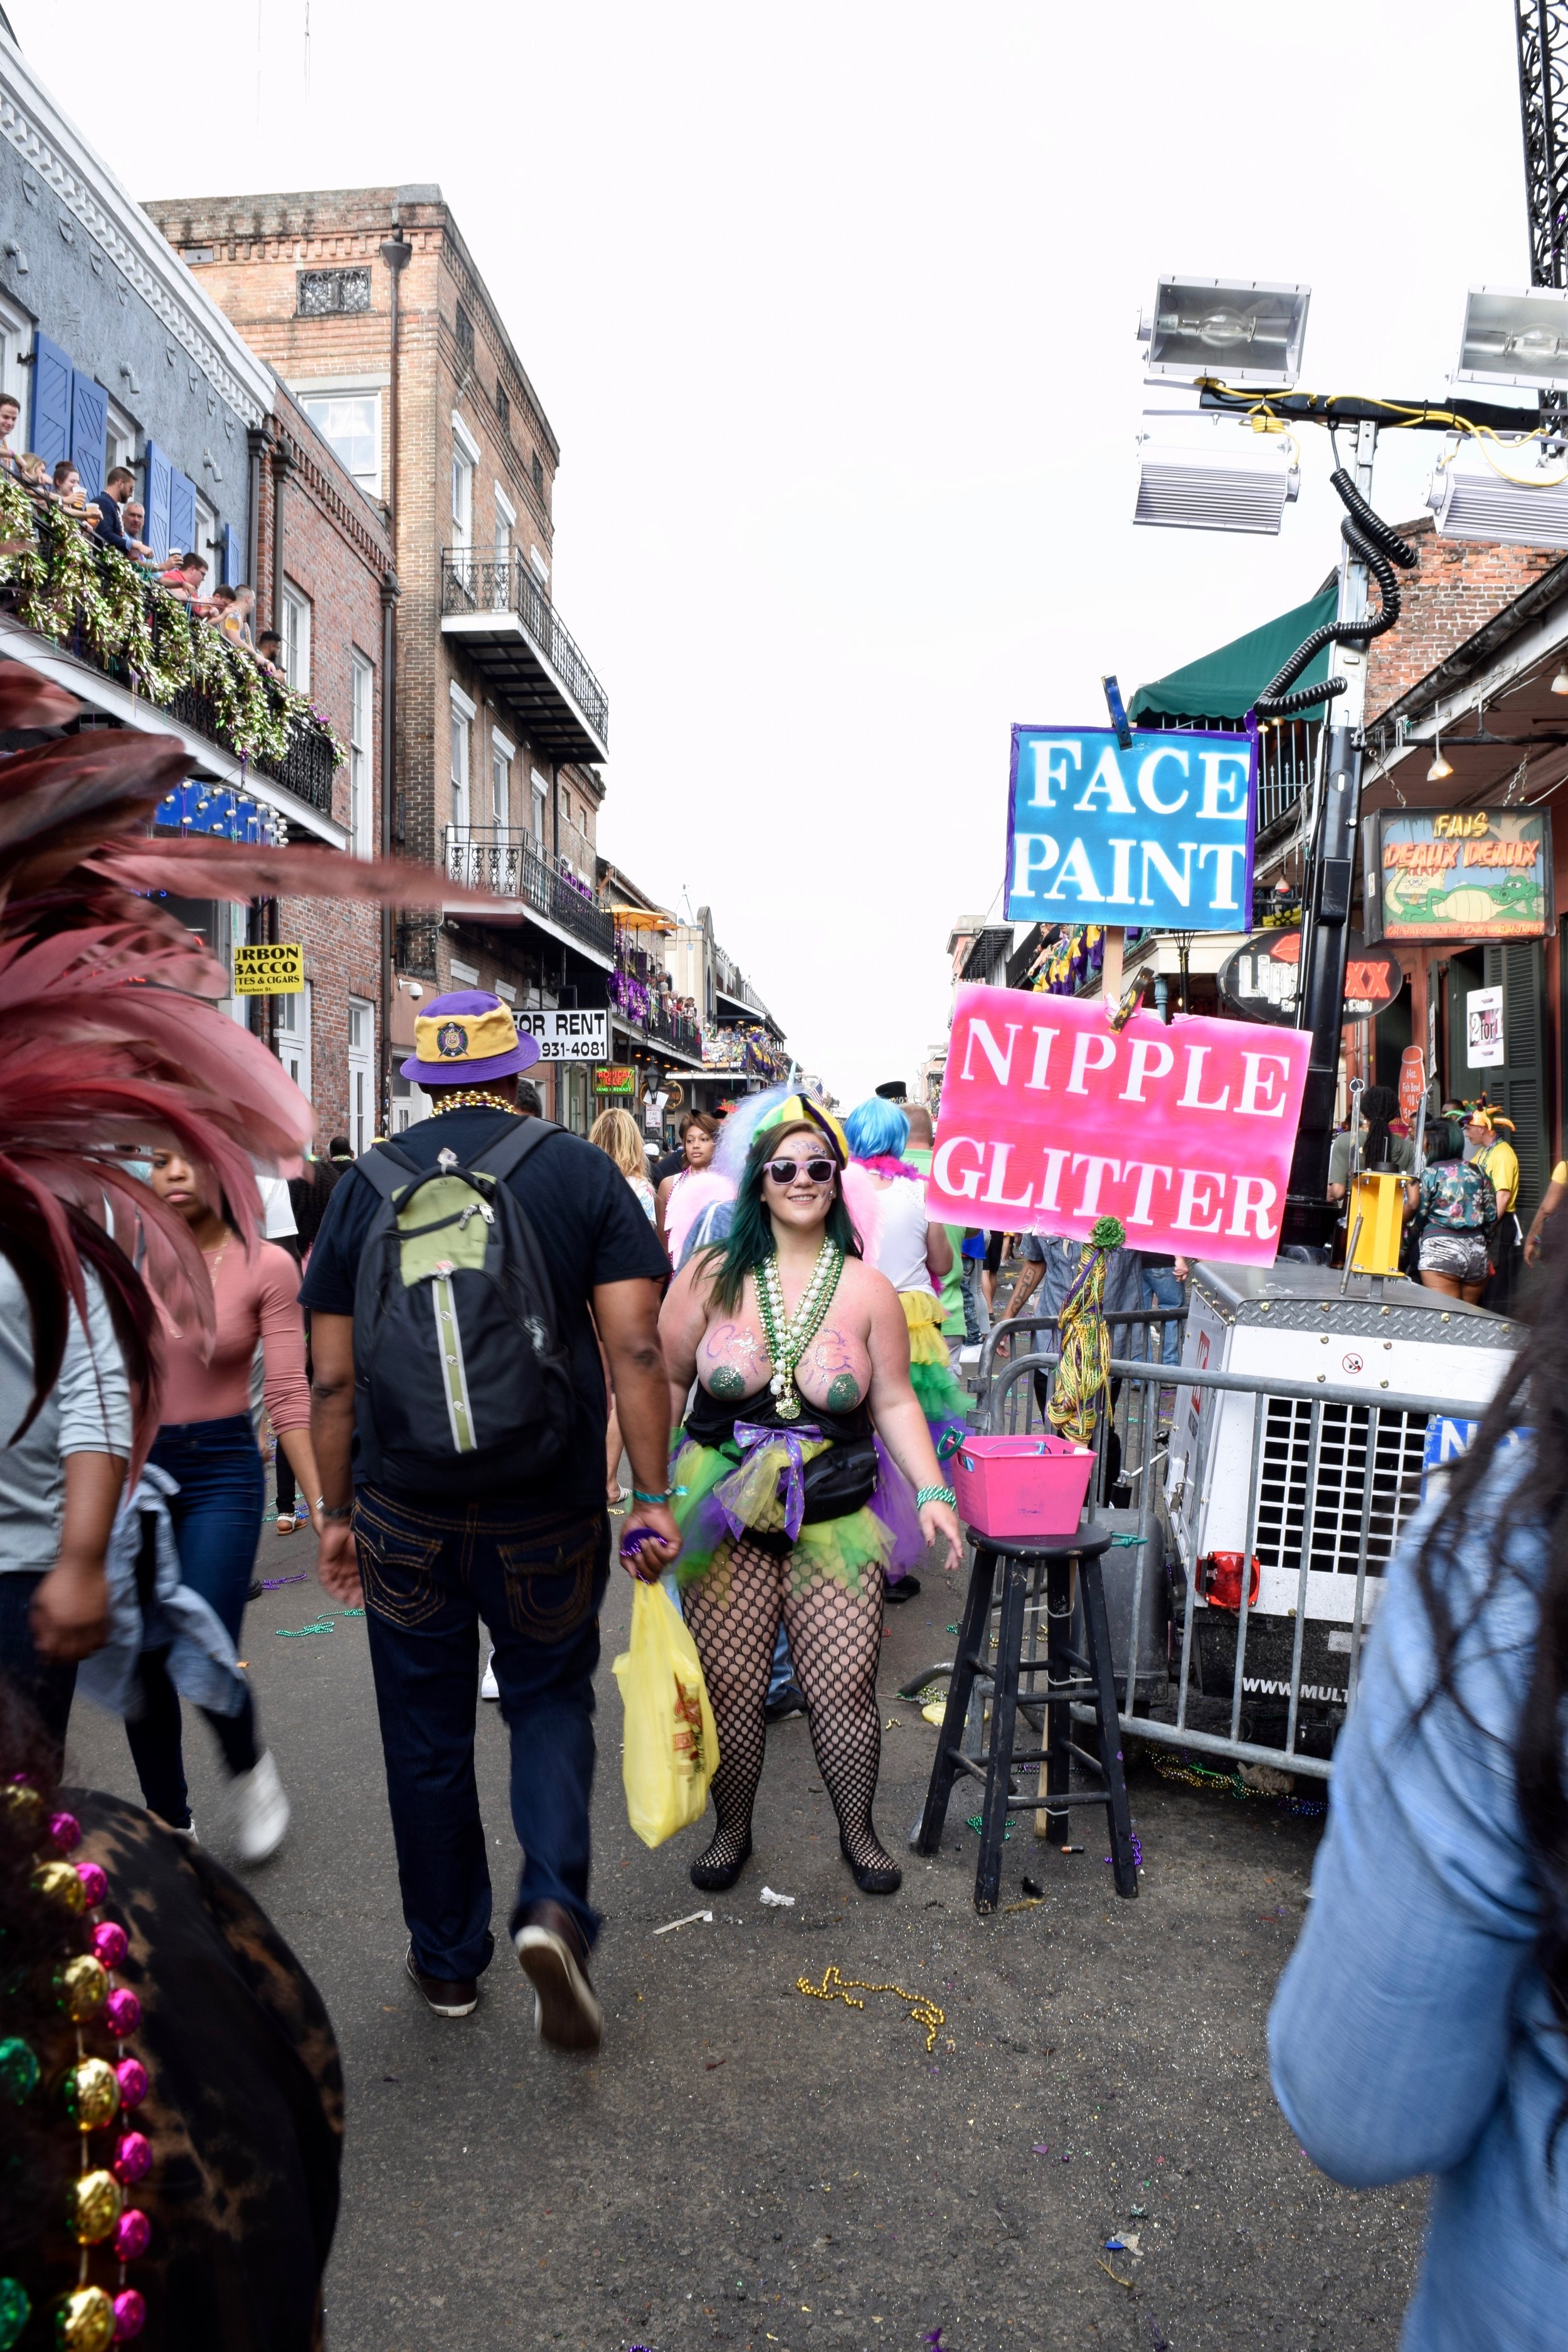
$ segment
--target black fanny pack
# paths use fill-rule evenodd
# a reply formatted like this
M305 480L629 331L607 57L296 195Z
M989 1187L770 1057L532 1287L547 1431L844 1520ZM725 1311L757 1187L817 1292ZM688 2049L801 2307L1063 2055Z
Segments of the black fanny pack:
M868 1437L834 1443L803 1466L802 1479L804 1496L803 1522L815 1523L848 1516L868 1505L879 1484L879 1466L874 1441ZM786 1472L781 1473L780 1496L784 1498Z

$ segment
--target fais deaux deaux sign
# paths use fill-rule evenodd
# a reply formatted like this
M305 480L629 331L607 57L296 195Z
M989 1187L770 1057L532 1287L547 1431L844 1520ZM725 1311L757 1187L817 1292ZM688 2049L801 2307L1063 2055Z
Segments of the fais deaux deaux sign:
M1129 1246L1237 1263L1269 1264L1275 1260L1310 1047L1308 1033L1197 1017L1166 1024L1141 1011L1115 1033L1101 1003L966 984L958 989L928 1189L931 1217L957 1224L1088 1238L1098 1217L1113 1214L1125 1225Z

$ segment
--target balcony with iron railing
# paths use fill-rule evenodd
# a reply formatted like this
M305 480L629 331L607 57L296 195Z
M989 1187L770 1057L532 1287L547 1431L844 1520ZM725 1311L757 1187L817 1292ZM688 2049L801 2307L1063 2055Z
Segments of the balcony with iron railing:
M674 1003L663 961L654 952L636 945L637 933L617 925L616 934L616 968L610 982L611 998L623 1023L641 1030L647 1038L665 1044L697 1064L704 1058L704 1035L698 1020Z
M463 888L492 891L499 899L525 907L593 952L596 960L608 964L616 954L616 929L612 916L599 906L564 862L552 857L532 834L511 828L447 827L442 835L442 866L450 880Z
M124 693L167 714L251 772L274 780L310 809L331 818L339 750L330 732L315 719L303 697L292 694L279 677L256 668L251 653L219 638L209 624L190 618L159 585L142 578L132 579L158 664L150 676L139 668L132 649L121 650L101 618L91 628L81 607L52 603L44 614L6 578L0 561L0 606ZM286 728L286 749L279 754L257 749L232 714L245 707L245 698L230 690L225 705L202 683L164 684L181 667L211 677L215 667L234 667L254 706L258 696L274 731L281 719ZM109 577L99 584L121 591L132 570L121 557L94 548L93 561ZM46 565L60 557L58 520L52 540L40 530L39 540ZM124 708L107 697L100 708L122 722ZM116 618L124 618L122 604L112 608ZM178 658L178 641L185 643L183 662Z
M441 556L442 635L459 645L476 667L516 711L533 749L556 761L599 762L607 757L607 696L557 614L548 590L521 554L483 556L468 549L446 548Z

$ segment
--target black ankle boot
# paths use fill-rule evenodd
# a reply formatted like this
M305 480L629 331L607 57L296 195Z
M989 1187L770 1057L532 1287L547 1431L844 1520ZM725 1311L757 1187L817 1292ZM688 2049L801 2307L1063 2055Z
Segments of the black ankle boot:
M868 1895L886 1895L898 1891L901 1885L902 1874L900 1867L889 1862L882 1865L858 1864L853 1861L847 1843L841 1833L840 1840L841 1853L860 1891Z
M725 1892L734 1885L752 1852L752 1840L748 1831L742 1850L732 1863L711 1864L700 1857L689 1867L691 1884L701 1892Z

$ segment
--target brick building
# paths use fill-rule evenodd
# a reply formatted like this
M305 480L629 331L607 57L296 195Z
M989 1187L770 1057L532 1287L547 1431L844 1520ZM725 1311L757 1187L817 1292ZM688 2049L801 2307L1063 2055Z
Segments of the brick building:
M160 830L262 840L280 834L366 855L380 842L385 600L395 591L385 517L156 227L41 86L0 19L0 391L18 397L25 420L13 446L76 463L89 496L101 492L110 466L129 467L145 513L142 533L158 556L195 549L209 563L209 579L258 589L257 627L276 624L284 636L291 701L284 746L259 750L235 733L234 712L197 683L157 687L108 645L70 623L47 625L10 592L0 597L0 658L25 663L65 687L86 706L82 723L174 735L189 755L191 783L162 812ZM307 988L300 997L230 1000L228 1010L268 1036L315 1102L322 1140L340 1131L367 1142L375 1127L375 1036L383 1025L380 914L363 905L291 901L253 909L193 899L180 910L226 966L236 945L265 936L304 942ZM169 616L163 589L139 583L159 627Z
M257 467L255 529L260 625L279 630L286 675L329 722L346 755L334 778L331 813L352 855L370 856L381 847L384 644L396 588L387 524L285 390L279 384ZM367 903L285 899L268 911L276 937L304 943L306 985L301 996L267 1000L266 1015L271 1043L316 1108L320 1143L345 1134L357 1152L381 1129L378 1043L386 1029L382 911Z
M1437 537L1430 515L1396 528L1419 556L1416 570L1400 574L1401 614L1395 628L1373 641L1369 650L1366 716L1369 724L1507 605L1553 568L1560 559L1553 551Z
M398 925L388 1027L391 1050L412 1044L415 992L483 984L524 1008L603 1007L616 955L614 920L596 902L595 843L608 735L606 697L553 607L552 498L560 448L537 395L437 187L409 187L154 202L148 209L204 291L276 370L367 498L390 509L396 563L393 845L496 895L496 920L418 919ZM546 1110L581 1129L590 1118L589 1070L565 1066L542 1071ZM416 1107L393 1080L394 1125Z

